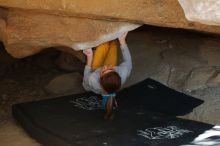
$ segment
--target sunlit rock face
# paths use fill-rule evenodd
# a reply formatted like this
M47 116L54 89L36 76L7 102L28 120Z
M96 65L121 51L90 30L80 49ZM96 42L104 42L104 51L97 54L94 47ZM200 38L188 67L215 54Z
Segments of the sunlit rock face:
M6 10L0 8L0 41L5 42L6 38L6 23L5 19L6 15L7 15Z
M64 46L69 47L75 50L80 50L89 48L94 47L103 42L111 40L117 38L121 33L132 30L140 26L140 25L123 22L111 22L99 20L95 20L86 18L82 18L62 16L50 15L42 13L29 11L25 10L26 11L20 10L10 9L8 13L7 22L6 35L7 33L7 40L5 46L8 52L15 57L21 58L35 54L39 52L43 49L50 47L55 47Z
M2 10L0 9L0 39L4 44L7 51L14 57L21 58L35 54L48 47L57 47L59 46L71 48L75 50L80 50L93 47L105 42L116 38L126 31L129 31L135 29L143 24L148 24L157 26L168 27L192 29L200 31L220 33L220 26L211 26L194 22L191 22L186 19L182 8L177 0L171 0L167 1L161 0L119 0L113 0L109 1L105 0L75 0L73 1L57 0L0 0L0 8L8 9L8 15L1 16Z
M59 0L1 0L0 5L6 7L20 8L25 9L29 9L46 13L62 15L74 16L87 18L102 19L114 20L119 21L121 20L126 21L161 26L165 26L178 28L182 28L193 29L202 31L215 32L220 33L220 28L217 26L210 26L192 22L187 21L182 8L177 0L166 0L168 1L162 0L119 0L121 1L115 0L76 0L73 1Z
M203 24L212 25L220 25L220 11L219 6L220 8L220 1L216 0L178 0L182 7L184 11L186 18L191 21L199 22Z
M6 24L4 20L0 18L0 40L2 40L3 41L5 37L5 34Z

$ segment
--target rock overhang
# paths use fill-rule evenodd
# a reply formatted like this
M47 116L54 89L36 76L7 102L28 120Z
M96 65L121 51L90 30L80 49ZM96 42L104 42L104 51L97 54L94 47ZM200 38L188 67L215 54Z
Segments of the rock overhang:
M92 1L80 0L75 1L53 0L16 0L18 1L10 0L0 0L0 6L1 6L9 9L6 18L2 19L0 17L0 38L4 43L7 51L14 57L21 58L35 54L39 52L44 48L60 46L66 46L76 50L80 50L92 47L104 42L117 38L121 33L135 29L143 24L146 24L165 27L183 28L215 33L220 33L220 26L211 26L189 21L185 18L183 11L178 1L174 0L165 1L145 0L121 0L119 4L117 0L106 1L100 0L90 0Z

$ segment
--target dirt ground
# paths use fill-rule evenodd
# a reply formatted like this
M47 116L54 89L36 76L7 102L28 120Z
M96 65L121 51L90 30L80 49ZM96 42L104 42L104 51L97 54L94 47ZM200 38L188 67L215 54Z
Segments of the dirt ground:
M41 145L28 136L12 117L11 112L11 106L16 103L45 99L46 98L51 98L56 95L49 93L45 90L45 86L56 77L65 74L71 73L72 71L63 70L55 64L55 61L60 53L60 52L52 48L46 50L36 55L21 59L16 59L7 54L1 44L0 53L0 146L36 146ZM182 73L181 75L177 77L173 74L169 73L170 69L166 63L160 63L165 58L166 62L170 61L166 55L175 56L182 48L182 54L187 54L186 49L192 49L191 53L188 54L192 58L196 58L190 54L197 55L202 55L192 48L199 48L198 43L204 44L204 39L208 39L202 49L209 50L210 45L220 49L220 42L218 44L219 36L212 36L188 31L148 27L131 33L128 39L130 47L137 47L136 50L131 51L134 64L134 70L129 82L126 86L139 81L150 76L178 90L187 92L186 85L188 85L189 80L188 76ZM198 57L197 58L199 63L194 66L198 67L198 64L203 64L202 68L209 65L207 62ZM140 56L145 53L147 62L144 66L140 61ZM194 91L189 93L193 94L199 90L204 90L204 88L196 88L193 86ZM138 48L142 49L145 48L145 51L137 52ZM215 72L215 73L219 72L218 67ZM177 53L170 52L168 51L177 51ZM179 70L179 72L186 71L184 70ZM188 83L182 86L186 81ZM175 72L179 67L175 68ZM217 68L219 62L218 62L216 66ZM144 67L148 69L143 70ZM216 88L219 84L217 82ZM181 39L184 42L180 42ZM194 59L192 62L195 63ZM181 62L180 65L184 63Z

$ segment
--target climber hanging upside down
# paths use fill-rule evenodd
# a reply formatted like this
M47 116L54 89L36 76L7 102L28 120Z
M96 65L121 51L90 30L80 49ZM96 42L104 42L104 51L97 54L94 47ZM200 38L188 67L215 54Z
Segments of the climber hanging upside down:
M92 91L98 94L102 94L102 105L105 110L106 110L105 119L113 119L114 117L114 113L117 106L117 103L115 99L116 94L120 89L122 85L123 85L130 74L132 67L131 55L130 54L129 49L126 43L126 39L127 33L124 33L123 35L118 38L120 44L121 52L122 50L123 61L118 66L117 63L117 39L115 40L104 43L96 47L93 55L93 50L91 49L87 49L83 51L84 53L87 57L87 63L84 70L83 87L88 91Z

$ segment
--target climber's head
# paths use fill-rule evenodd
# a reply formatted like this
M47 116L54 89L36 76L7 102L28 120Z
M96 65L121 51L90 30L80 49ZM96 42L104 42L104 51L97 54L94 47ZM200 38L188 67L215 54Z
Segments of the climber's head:
M109 65L106 65L102 67L100 74L100 83L103 89L108 93L114 93L118 91L120 89L121 85L121 78L117 72L115 71L114 67L113 67Z

